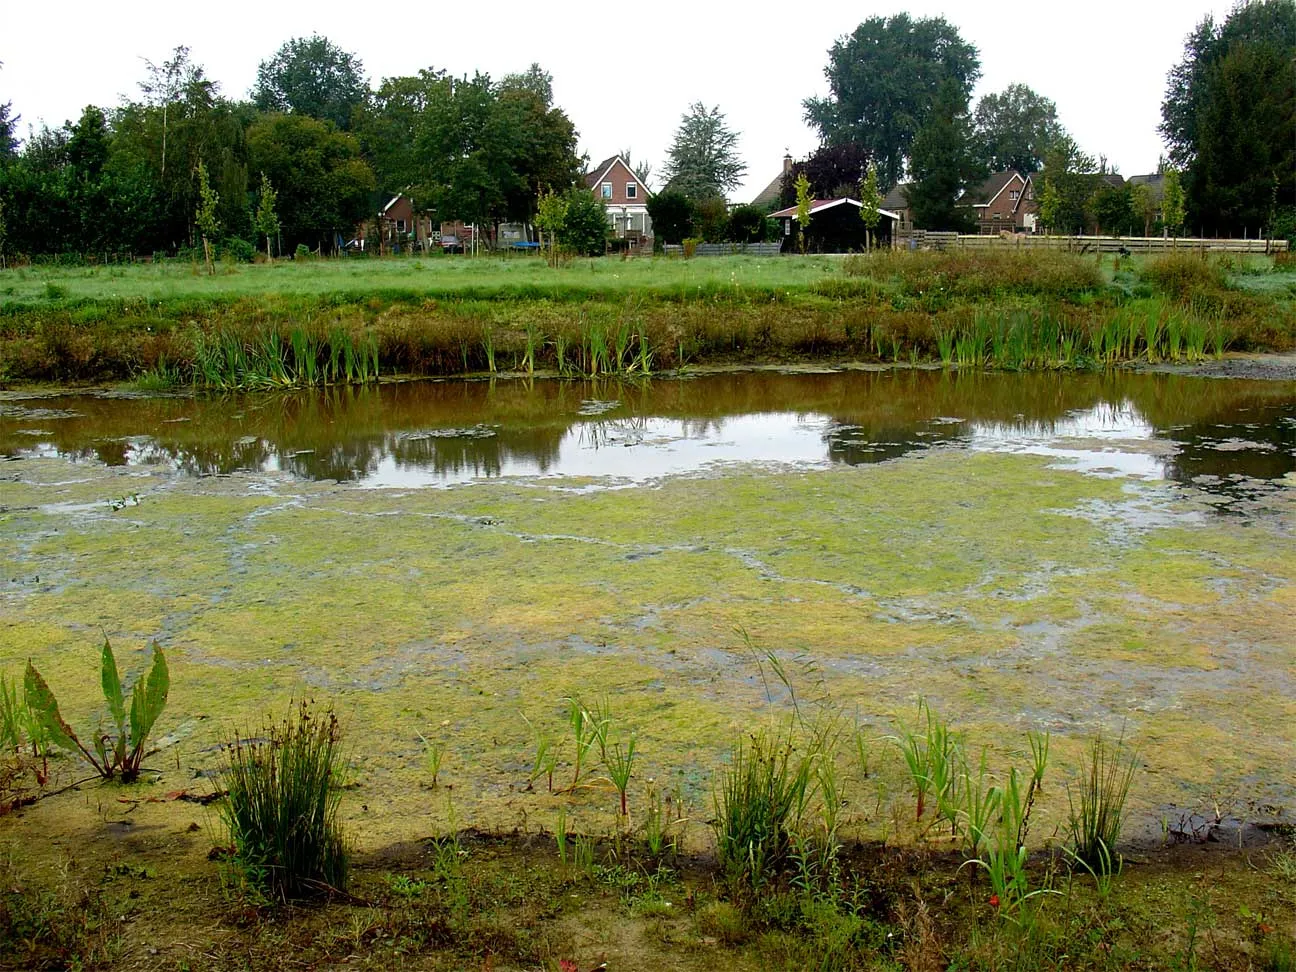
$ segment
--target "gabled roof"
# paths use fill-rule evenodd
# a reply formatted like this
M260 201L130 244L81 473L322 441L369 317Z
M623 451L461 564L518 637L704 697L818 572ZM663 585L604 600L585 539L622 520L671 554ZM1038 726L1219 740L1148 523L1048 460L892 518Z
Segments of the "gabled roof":
M772 205L778 201L781 194L783 180L786 173L782 171L752 200L751 206L764 207Z
M967 192L960 204L976 208L990 206L1007 187L1016 179L1021 179L1024 184L1030 177L1023 176L1015 170L1008 170L1003 172L993 173L978 187Z
M621 163L632 176L638 185L642 187L646 193L652 196L652 192L636 171L619 155L614 155L600 163L584 175L585 185L592 190L601 183L617 162Z
M1128 184L1135 186L1144 185L1148 187L1153 200L1160 202L1164 196L1164 175L1160 173L1142 175L1133 175L1127 180Z
M884 209L890 209L894 210L907 209L909 205L905 192L909 188L914 184L911 183L904 183L895 185L884 197L881 204Z
M858 200L847 197L842 197L835 199L816 199L811 201L810 213L812 217L819 212L846 204L852 205L859 209L863 209L863 204ZM797 206L792 206L770 214L774 218L797 218ZM879 208L877 213L898 221L899 217L898 213L881 208Z

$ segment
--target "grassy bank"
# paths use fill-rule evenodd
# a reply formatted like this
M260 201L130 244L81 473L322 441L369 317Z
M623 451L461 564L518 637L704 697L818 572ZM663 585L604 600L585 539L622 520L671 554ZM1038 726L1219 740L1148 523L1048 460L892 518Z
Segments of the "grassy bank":
M1096 367L1134 360L1195 360L1229 350L1285 350L1296 344L1296 272L1267 260L1206 262L1191 256L1102 262L1059 253L888 253L849 257L587 260L552 269L537 259L398 259L225 267L212 278L178 265L80 268L21 268L0 273L0 381L138 380L155 387L184 384L243 387L354 382L392 374L425 375L544 370L567 374L642 374L696 364L838 358L1026 369Z
M949 852L861 845L848 851L849 897L834 900L791 889L769 894L758 909L741 910L727 900L707 863L685 856L658 857L600 842L591 861L562 863L550 835L487 835L473 831L450 833L365 854L356 861L349 896L322 903L273 908L242 900L214 880L219 865L206 860L212 841L176 827L166 837L130 836L0 864L6 891L1 916L0 968L205 970L329 968L585 972L602 966L622 972L657 970L822 970L1163 969L1291 970L1295 857L1281 845L1260 853L1196 845L1146 853L1103 893L1087 878L1067 883L1059 894L1037 899L1028 914L1005 915L991 904L979 881Z

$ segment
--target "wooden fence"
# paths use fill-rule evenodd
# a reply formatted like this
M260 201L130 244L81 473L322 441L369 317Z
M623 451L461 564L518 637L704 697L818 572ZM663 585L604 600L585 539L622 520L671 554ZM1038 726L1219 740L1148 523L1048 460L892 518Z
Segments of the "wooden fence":
M922 231L900 231L894 241L895 248L943 249L1012 249L1053 250L1077 253L1153 253L1176 252L1196 253L1217 252L1271 254L1288 251L1289 243L1285 240L1140 237L1015 235L960 235L952 233L930 233Z
M737 255L776 256L780 254L781 242L765 243L701 243L697 245L694 255L699 257ZM669 256L683 256L684 246L667 244L663 251Z

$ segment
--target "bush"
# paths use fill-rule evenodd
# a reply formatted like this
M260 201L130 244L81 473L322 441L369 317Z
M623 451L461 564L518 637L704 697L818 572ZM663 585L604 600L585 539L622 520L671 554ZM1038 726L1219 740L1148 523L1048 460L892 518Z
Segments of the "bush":
M255 890L284 900L318 895L343 888L347 874L348 852L337 818L341 792L340 727L332 711L322 718L315 717L303 701L294 715L248 739L236 737L227 747L221 785L229 792L220 809L234 849L234 862L246 883Z
M1159 291L1175 299L1186 300L1200 293L1225 289L1226 283L1225 270L1217 263L1212 263L1190 253L1173 253L1149 260L1143 267L1142 277Z
M256 248L248 241L235 237L230 237L221 241L216 248L216 255L219 260L228 257L238 262L252 262L257 254Z
M595 256L605 254L609 229L606 205L588 190L579 187L568 191L562 224L557 234L560 244L569 251L580 255Z
M668 188L648 199L646 204L653 226L654 236L669 244L678 244L694 234L695 213L693 203L682 193Z
M294 256L294 260L310 260L314 255L310 248L305 243L299 243L295 249Z
M727 235L730 240L740 243L763 242L767 237L770 222L760 208L749 205L739 205L730 212Z
M714 197L698 201L696 207L698 234L707 242L724 242L728 238L729 216L727 204L723 198Z

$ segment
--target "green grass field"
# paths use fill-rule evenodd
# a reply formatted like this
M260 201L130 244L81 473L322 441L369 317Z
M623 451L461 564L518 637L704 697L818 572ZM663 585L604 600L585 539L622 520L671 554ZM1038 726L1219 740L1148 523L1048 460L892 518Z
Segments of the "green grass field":
M841 274L842 257L827 256L752 258L739 256L701 259L581 259L553 268L538 256L492 257L435 256L419 258L281 260L271 264L218 264L216 275L208 275L200 265L176 262L88 267L36 266L0 272L0 303L38 306L56 300L167 300L197 297L235 298L258 295L319 295L394 290L431 296L459 292L524 290L537 292L570 289L612 296L651 291L675 291L716 286L803 289L819 279ZM62 292L51 296L51 285Z
M1200 360L1207 350L1285 350L1296 345L1296 267L1261 257L1179 255L1148 260L1005 249L1000 251L894 252L839 256L581 259L551 267L539 256L289 260L268 264L220 264L210 276L197 264L175 262L91 267L27 266L0 271L0 382L136 380L151 388L190 384L230 387L371 380L378 375L439 375L510 370L592 373L661 371L690 363L765 363L789 360L939 361L944 364L1022 369L1092 367L1133 360ZM367 367L340 367L347 357L363 358Z

